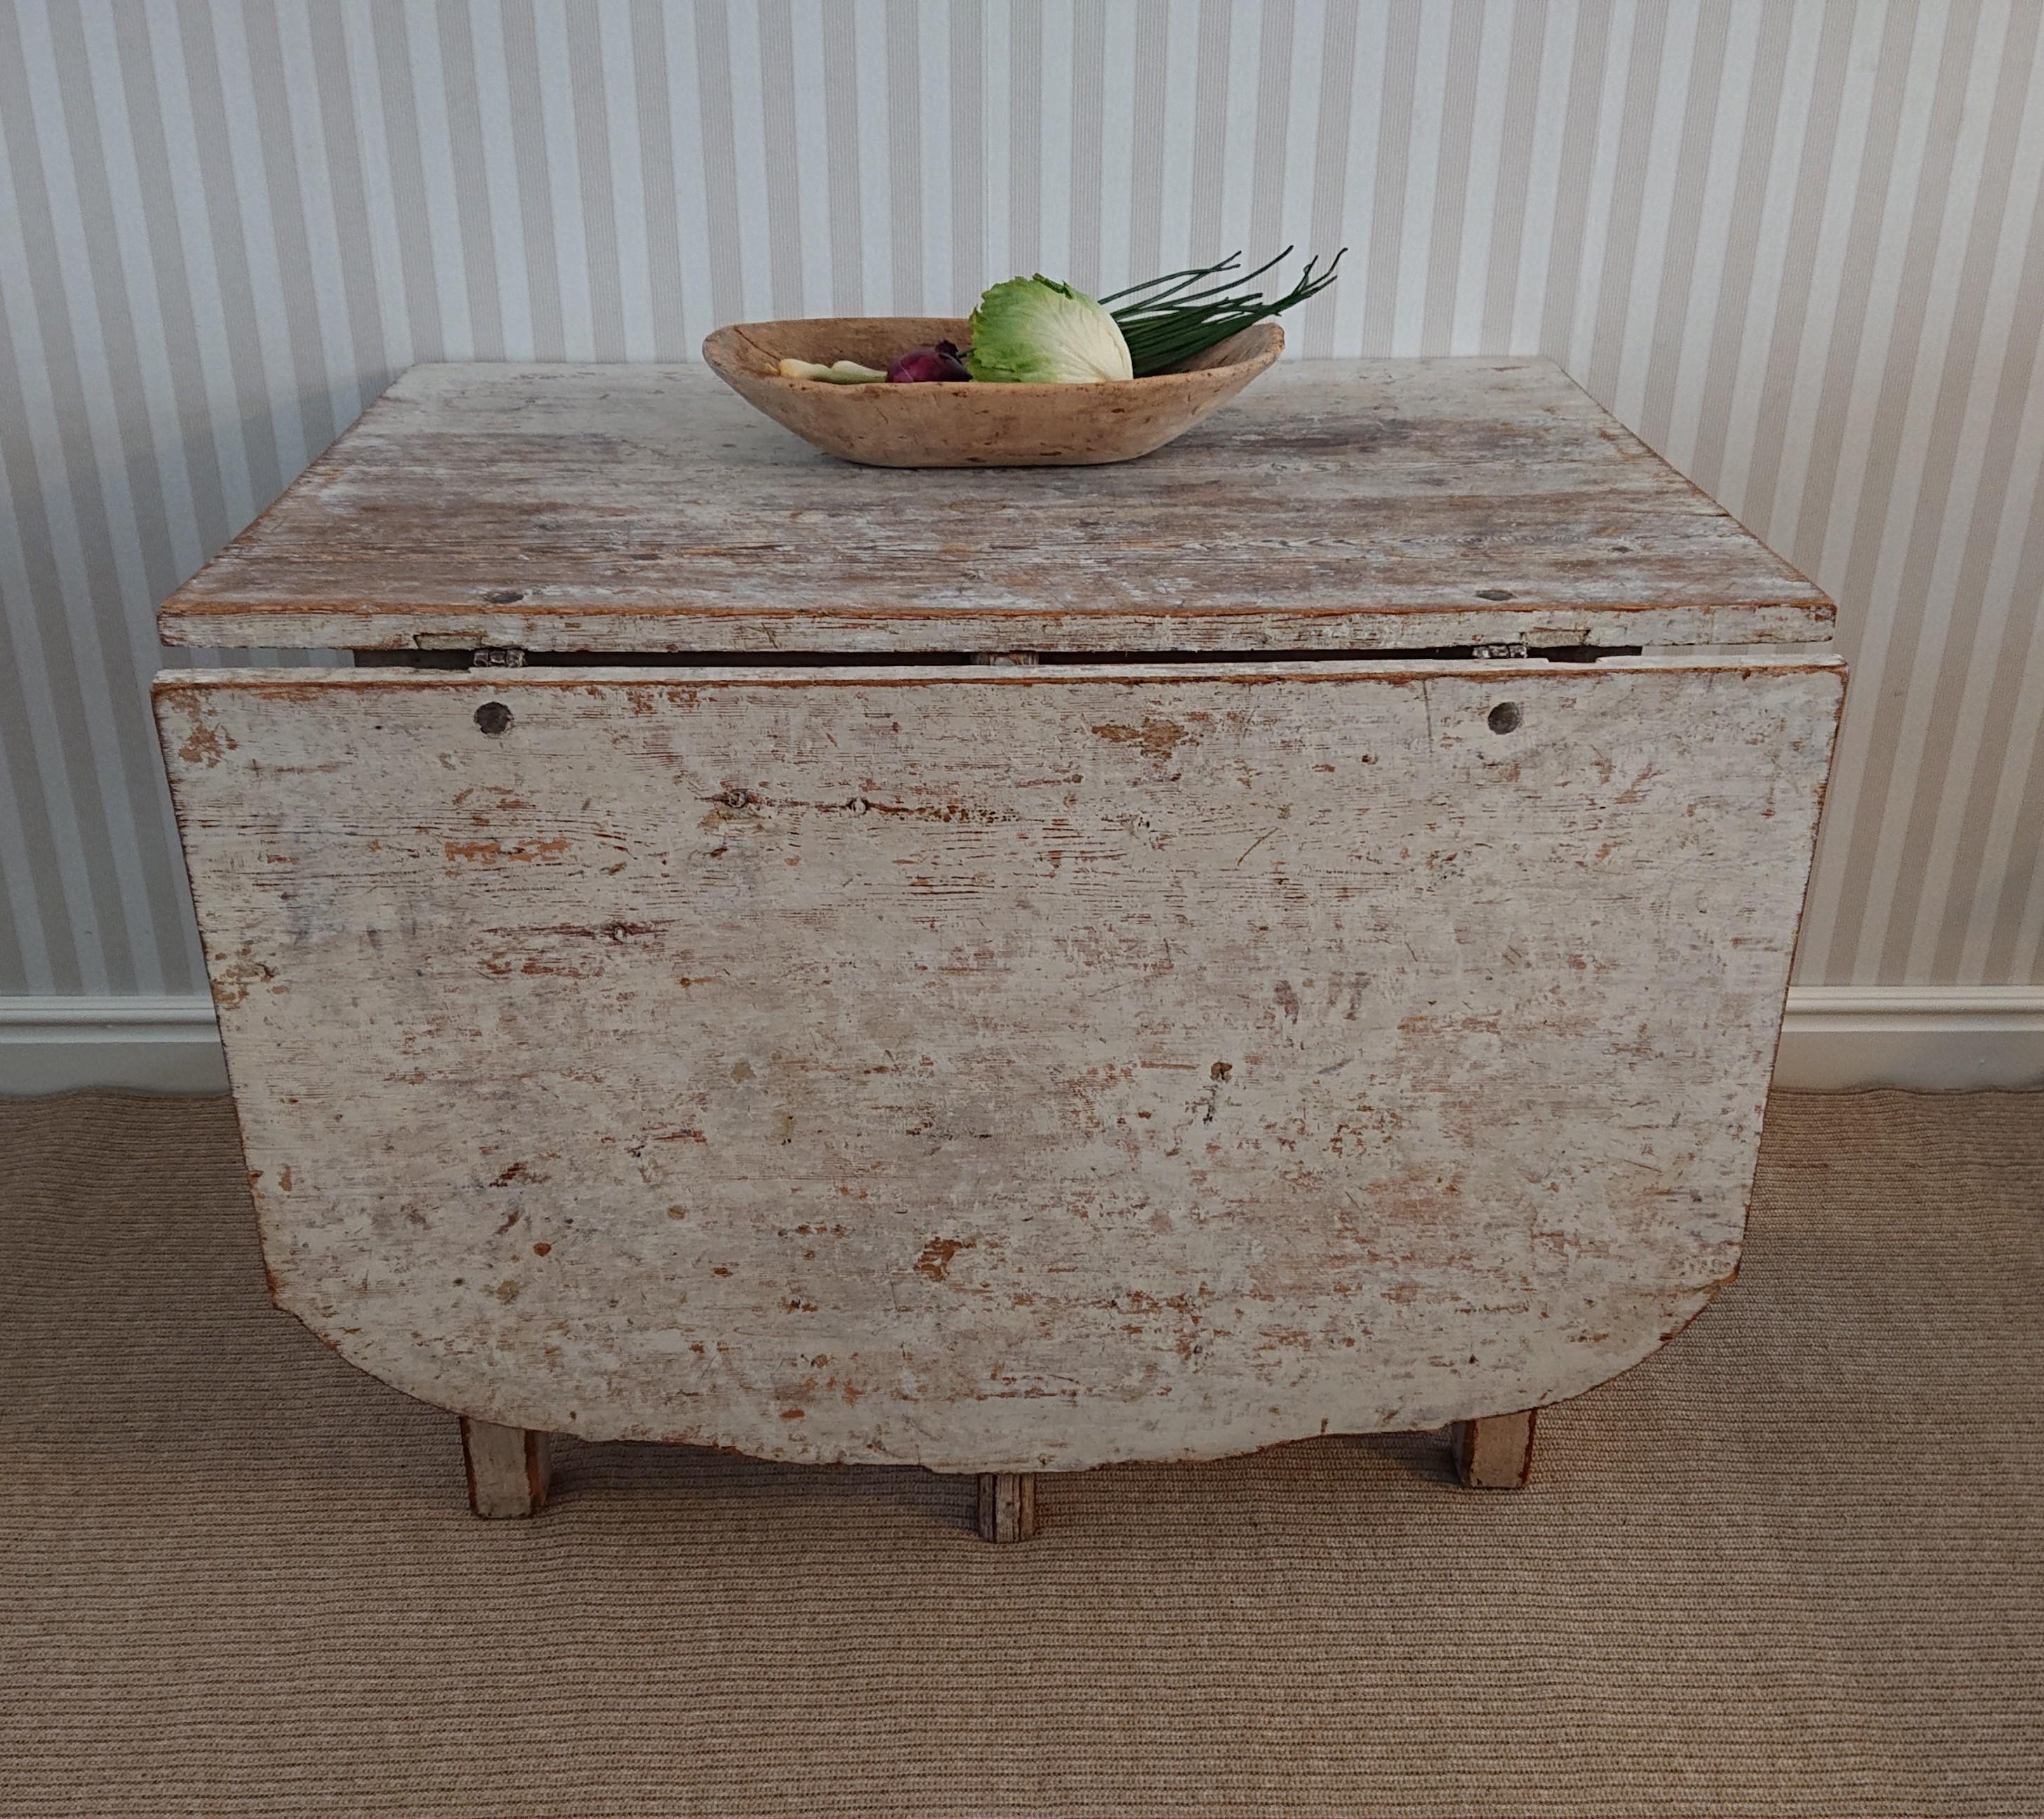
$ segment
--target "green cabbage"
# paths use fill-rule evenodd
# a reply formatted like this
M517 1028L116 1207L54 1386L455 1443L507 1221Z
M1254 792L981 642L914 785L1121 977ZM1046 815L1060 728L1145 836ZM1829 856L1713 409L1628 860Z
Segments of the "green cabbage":
M1072 287L1037 275L998 283L986 291L971 318L971 346L963 357L974 380L1009 382L1089 383L1133 378L1129 349L1119 325L1104 305Z

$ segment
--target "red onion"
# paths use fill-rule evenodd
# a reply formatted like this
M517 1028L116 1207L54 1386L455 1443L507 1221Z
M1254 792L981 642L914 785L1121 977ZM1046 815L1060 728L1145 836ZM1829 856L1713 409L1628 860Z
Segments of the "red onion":
M955 344L946 340L932 347L922 347L910 351L893 361L886 376L889 382L908 383L963 381L971 377Z

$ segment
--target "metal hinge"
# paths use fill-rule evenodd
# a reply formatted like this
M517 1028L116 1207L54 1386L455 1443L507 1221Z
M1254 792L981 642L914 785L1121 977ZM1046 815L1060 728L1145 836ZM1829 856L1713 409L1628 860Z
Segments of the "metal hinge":
M1471 658L1480 660L1496 660L1527 659L1529 648L1523 640L1501 643L1473 644L1470 651Z
M519 668L525 666L526 653L523 648L512 647L478 647L473 650L471 662L471 669Z

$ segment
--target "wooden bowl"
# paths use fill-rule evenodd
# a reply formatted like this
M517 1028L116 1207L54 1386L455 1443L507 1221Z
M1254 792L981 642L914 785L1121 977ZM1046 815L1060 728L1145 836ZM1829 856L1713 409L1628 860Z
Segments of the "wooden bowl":
M749 403L823 451L857 463L908 468L1108 464L1140 457L1169 443L1226 403L1280 356L1285 337L1275 322L1259 322L1166 374L1121 382L1071 385L965 382L843 385L779 377L778 363L786 356L824 364L847 359L885 370L904 351L946 340L965 346L970 326L963 319L871 317L800 319L731 324L711 333L702 346L707 363Z

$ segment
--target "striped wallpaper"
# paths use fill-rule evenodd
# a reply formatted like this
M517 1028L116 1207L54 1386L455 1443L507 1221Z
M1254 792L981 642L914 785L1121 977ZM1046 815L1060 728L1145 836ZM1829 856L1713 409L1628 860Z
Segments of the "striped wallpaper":
M0 0L0 994L186 993L202 984L146 707L153 604L259 509L410 361L690 358L709 327L747 315L963 310L986 281L1038 267L1096 290L1228 248L1353 248L1344 280L1293 326L1304 355L1543 351L1836 596L1856 677L1799 968L1804 983L2002 983L2038 980L2044 921L2043 642L2044 448L2044 98L2034 0Z

